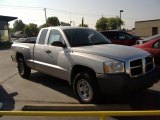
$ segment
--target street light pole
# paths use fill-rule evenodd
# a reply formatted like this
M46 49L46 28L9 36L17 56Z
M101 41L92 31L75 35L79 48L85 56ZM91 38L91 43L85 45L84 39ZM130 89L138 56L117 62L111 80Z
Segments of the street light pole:
M46 8L44 8L45 15L46 27L47 25L47 17L46 12Z
M121 12L125 12L122 10L120 10L120 31L121 29Z

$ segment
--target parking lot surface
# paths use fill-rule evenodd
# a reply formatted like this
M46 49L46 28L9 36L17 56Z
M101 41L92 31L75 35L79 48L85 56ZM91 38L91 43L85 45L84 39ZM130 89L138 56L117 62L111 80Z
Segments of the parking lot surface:
M17 64L12 62L10 57L11 51L9 50L1 50L0 53L0 103L3 103L3 107L2 110L22 110L22 108L26 105L45 105L49 106L49 105L53 106L58 104L63 105L72 104L77 105L79 105L79 103L75 98L72 89L69 85L67 81L61 80L33 70L32 71L31 77L27 80L20 77L17 70ZM154 86L147 90L135 93L127 96L119 97L118 96L113 98L104 96L104 97L101 103L105 106L104 107L100 107L104 110L159 110L160 108L160 82L159 82L154 85ZM16 118L18 117L12 117L12 120L17 119L31 119L30 117L20 118L22 117ZM0 119L11 119L11 117L10 117L4 116L6 117L1 117ZM109 118L114 120L115 119L123 120L126 118ZM53 119L51 116L44 119L48 120ZM93 119L93 117L87 117L87 120L92 119ZM155 117L153 118L159 120L160 118L160 117ZM43 119L44 117L36 117L39 119ZM103 106L101 105L94 105L100 108L99 106ZM68 118L63 118L63 117L59 119L70 119ZM81 118L76 118L79 119Z

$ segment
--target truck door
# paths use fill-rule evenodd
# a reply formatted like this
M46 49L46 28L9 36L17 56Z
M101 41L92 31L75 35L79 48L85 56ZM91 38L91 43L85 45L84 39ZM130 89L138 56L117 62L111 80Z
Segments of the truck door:
M50 30L49 36L46 44L47 44L44 48L45 54L44 54L46 65L45 70L47 73L48 74L55 76L59 78L65 79L67 80L69 76L68 71L67 69L69 68L68 65L67 60L68 62L67 56L66 58L67 54L67 46L66 48L62 47L58 46L60 45L52 44L58 42L64 43L64 40L62 35L60 31L55 29L51 29L53 30Z
M45 53L44 49L46 36L48 31L48 29L43 29L40 34L37 38L38 41L36 43L34 49L34 61L33 59L35 69L42 72L46 72L44 71L45 63L45 56L44 58Z
M131 35L125 32L120 32L119 35L119 39L121 40L121 44L123 45L132 46L130 45L135 45L136 41L136 39L132 36L134 35Z
M119 40L119 36L118 32L112 31L107 31L105 32L101 32L104 36L108 38L113 44L121 44L121 40Z

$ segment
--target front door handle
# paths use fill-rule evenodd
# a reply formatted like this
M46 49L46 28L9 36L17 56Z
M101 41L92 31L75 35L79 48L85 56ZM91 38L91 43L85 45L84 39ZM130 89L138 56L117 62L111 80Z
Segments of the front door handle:
M51 51L49 50L45 50L46 53L51 53Z

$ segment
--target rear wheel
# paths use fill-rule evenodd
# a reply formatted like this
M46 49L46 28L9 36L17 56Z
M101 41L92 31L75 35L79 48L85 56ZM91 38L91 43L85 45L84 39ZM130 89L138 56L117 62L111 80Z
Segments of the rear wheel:
M96 82L95 81L96 79L92 76L91 75L89 72L80 72L82 73L78 73L75 78L74 81L73 86L74 92L76 95L78 99L81 103L93 103L97 102L98 98L98 89L97 84L95 84Z
M18 71L21 77L25 78L29 78L31 74L31 68L28 67L25 62L23 58L19 58L18 61Z

